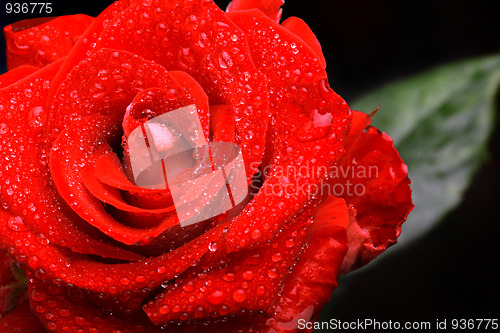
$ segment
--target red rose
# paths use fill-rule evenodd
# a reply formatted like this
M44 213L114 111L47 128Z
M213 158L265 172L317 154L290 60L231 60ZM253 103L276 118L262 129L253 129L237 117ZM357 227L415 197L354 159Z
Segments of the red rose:
M151 332L161 328L183 331L238 331L281 332L296 331L298 319L315 320L334 289L339 270L345 272L368 262L397 240L401 225L412 208L407 170L387 135L370 126L370 116L354 111L329 87L321 47L308 26L298 18L291 18L279 25L282 1L235 0L224 13L210 0L180 0L126 1L115 2L94 19L83 16L62 17L46 22L21 22L5 28L9 71L0 77L0 101L1 249L27 271L29 304L22 302L0 322L1 332L28 331L73 332ZM129 146L125 138L145 120L194 103L205 135L210 141L235 142L242 151L250 194L245 201L228 212L186 227L180 227L169 189L154 190L137 186L131 179Z

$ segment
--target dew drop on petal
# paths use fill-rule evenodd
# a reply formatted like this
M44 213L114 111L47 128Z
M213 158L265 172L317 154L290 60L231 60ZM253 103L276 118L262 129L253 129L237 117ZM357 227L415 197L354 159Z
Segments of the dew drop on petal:
M227 282L232 282L236 279L236 275L232 273L228 273L223 276L223 280Z
M169 309L167 305L164 305L160 307L159 310L160 314L164 314L163 315L168 313L169 311Z
M272 261L274 262L278 262L281 261L282 257L280 253L275 253L272 257Z
M209 295L207 300L210 304L215 305L221 304L225 299L225 293L219 290L216 290Z
M254 229L251 234L251 237L255 240L261 237L262 234L260 230L258 229Z
M205 311L203 307L199 306L195 309L194 313L195 317L199 318L203 318L205 314Z
M79 325L77 326L82 326L86 324L86 322L85 318L80 316L76 316L74 320L75 322L75 324Z
M233 61L231 57L228 53L224 51L219 56L219 64L221 68L226 69L233 66Z
M65 318L63 317L68 317L70 315L70 311L66 309L60 309L59 312L59 316Z
M268 273L269 278L273 279L277 277L278 275L276 269L272 268L274 269L270 269L269 268Z
M28 260L28 266L33 269L37 269L39 267L40 263L39 258L36 256L30 256Z
M244 279L247 280L252 280L254 276L254 275L253 271L249 270L246 271L242 273L244 274L242 274Z
M209 244L208 248L211 252L215 252L217 249L217 243L215 242L213 242Z
M229 309L228 306L224 305L223 305L219 308L218 313L219 315L224 316L228 314L229 313Z
M18 216L16 217L11 217L8 222L8 228L12 231L20 232L25 231L27 231L27 229L22 218Z
M31 300L35 301L36 302L41 302L45 300L46 296L44 292L40 290L36 289L34 289L31 293Z
M242 289L238 289L234 291L232 296L235 301L240 303L244 301L245 301L246 297L246 292Z

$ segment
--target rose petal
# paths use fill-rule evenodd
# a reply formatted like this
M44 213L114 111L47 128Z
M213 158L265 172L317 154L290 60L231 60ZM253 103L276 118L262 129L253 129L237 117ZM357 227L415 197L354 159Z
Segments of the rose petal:
M81 14L76 15L63 16L48 20L43 18L30 19L17 22L10 25L4 28L4 32L7 45L7 64L9 69L24 65L33 65L39 67L45 66L67 55L75 43L95 18Z
M333 291L336 287L338 272L348 248L346 231L349 220L347 207L344 201L331 196L317 210L310 232L309 246L301 256L298 263L295 267L287 280L277 307L277 313L267 323L280 332L295 332L299 320L312 321L316 320L325 304L329 301Z
M279 24L282 12L282 7L285 2L284 0L232 0L227 8L227 12L232 12L236 11L254 9L258 9Z
M389 136L370 125L371 117L361 112L354 112L353 125L346 141L346 154L337 167L340 172L336 173L330 180L330 185L341 184L345 190L343 197L351 209L351 222L348 230L349 246L349 251L344 260L342 268L342 273L366 264L396 242L400 232L401 225L413 207L407 167L401 159ZM351 192L347 193L350 186ZM342 175L343 171L347 177Z
M10 85L22 79L23 79L37 71L39 67L31 65L22 65L11 70L4 74L0 75L0 89L1 89Z
M315 35L307 24L301 19L297 17L290 17L284 21L281 25L294 34L307 44L316 54L323 68L326 68L326 61L320 44L318 40Z

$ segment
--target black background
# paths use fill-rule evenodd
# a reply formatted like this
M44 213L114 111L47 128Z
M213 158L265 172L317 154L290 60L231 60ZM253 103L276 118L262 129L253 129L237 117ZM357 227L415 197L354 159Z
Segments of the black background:
M325 319L332 317L344 320L371 318L382 320L413 320L422 321L449 318L500 318L500 275L499 271L500 206L497 202L500 197L500 130L498 119L495 133L490 142L490 157L475 178L460 206L432 231L410 244L403 246L389 255L380 257L362 270L341 278L340 284L324 314ZM377 1L289 0L285 4L284 17L299 16L309 24L320 40L327 60L331 86L349 102L363 93L393 79L407 76L446 62L500 52L500 15L494 0L420 1L381 0ZM80 13L95 16L112 1L53 1L53 16ZM30 16L6 15L3 0L0 17L3 26ZM4 52L2 48L0 62L4 70ZM224 9L228 1L216 1Z

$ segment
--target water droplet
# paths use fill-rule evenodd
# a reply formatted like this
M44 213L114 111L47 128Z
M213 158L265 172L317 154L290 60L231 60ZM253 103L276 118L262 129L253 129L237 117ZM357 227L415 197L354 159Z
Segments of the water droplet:
M249 270L246 271L242 273L244 274L242 274L244 279L247 280L252 280L254 278L254 274L253 271Z
M313 116L311 120L306 121L303 125L297 132L297 139L302 142L306 142L320 139L326 137L330 131L332 120L332 116L329 112L323 115L318 112L318 110L314 110Z
M233 66L233 61L231 57L227 52L223 51L219 56L219 64L221 68L226 69Z
M163 37L161 41L161 47L164 48L168 48L170 43L169 42L168 38L167 37Z
M238 289L234 291L232 296L235 301L240 303L244 301L245 301L246 297L246 292L242 289Z
M260 254L257 253L246 257L245 260L246 263L250 265L258 265L261 261Z
M219 21L216 23L218 26L225 27L229 27L229 26L228 24L224 22Z
M219 315L224 316L228 314L229 313L229 309L228 306L224 305L223 305L219 308L218 313Z
M402 163L401 165L401 169L405 175L406 174L408 173L408 168L406 164L404 163Z
M82 326L86 324L86 322L85 318L80 316L76 316L74 320L75 322L75 324L79 325L77 326Z
M212 252L218 251L217 250L218 247L216 242L213 242L209 244L208 249Z
M254 229L251 234L251 237L255 240L261 237L262 233L259 229Z
M327 78L326 78L320 82L320 92L323 98L327 99L331 97L332 96L334 92L333 91L330 87Z
M269 268L268 273L269 278L273 279L277 277L278 275L276 269L272 268L274 269L270 269Z
M198 45L202 48L206 47L208 43L208 38L206 34L206 33L203 32L199 34L198 39Z
M37 269L39 267L40 263L39 258L36 256L30 256L28 260L28 265L33 269Z
M225 293L219 290L216 290L209 295L207 300L210 304L215 305L221 304L225 299Z
M203 307L199 306L195 309L194 313L195 317L199 318L203 318L205 314L205 311Z
M164 305L160 307L159 310L160 314L164 314L163 315L168 313L169 311L169 307L166 305Z
M280 253L275 253L272 257L272 259L274 262L278 262L282 260L282 257Z
M194 56L190 48L183 48L179 51L178 56L178 61L180 66L184 68L189 68L191 64L195 62Z
M18 216L16 217L11 217L8 222L8 228L12 231L18 232L22 232L27 231L27 229L22 218Z
M60 309L59 312L59 316L65 318L63 317L68 317L70 315L70 311L66 309Z
M5 123L1 123L0 126L0 135L6 134L7 132L7 125Z
M261 97L260 96L256 96L255 98L254 96L253 103L256 107L260 107L261 106L263 102Z
M162 35L164 34L168 31L167 26L163 23L158 23L156 26L155 30L156 30L157 35Z
M42 290L34 289L31 294L31 300L35 301L36 302L41 302L45 300L46 296L44 292Z
M42 234L37 234L35 239L37 243L41 245L46 246L49 244L49 240Z
M228 273L223 276L223 280L227 282L232 282L236 279L236 275L233 273Z

